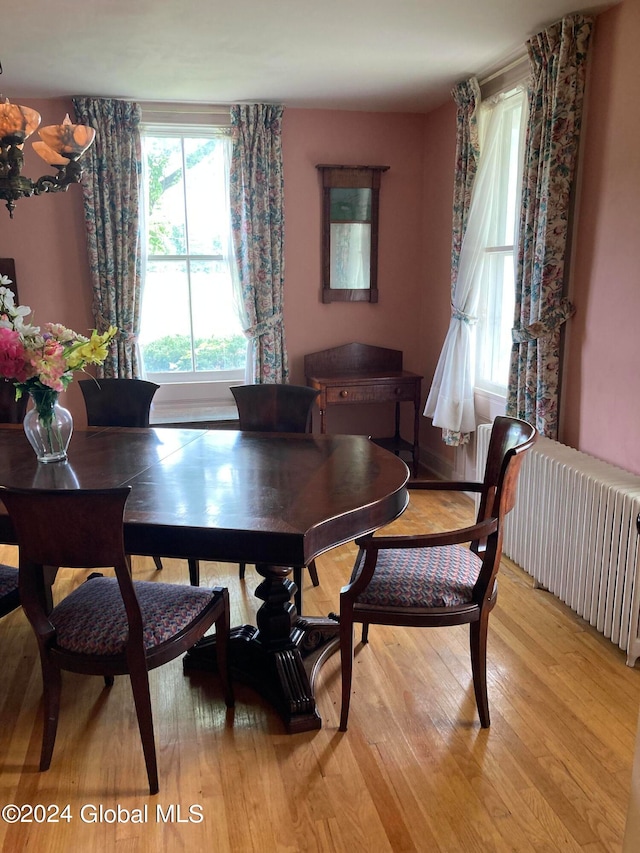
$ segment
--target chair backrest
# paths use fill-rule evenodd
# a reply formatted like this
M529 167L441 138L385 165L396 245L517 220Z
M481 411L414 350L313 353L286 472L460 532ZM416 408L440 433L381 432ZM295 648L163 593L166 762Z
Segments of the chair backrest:
M475 593L481 596L491 595L495 578L497 574L502 553L503 523L506 516L513 508L515 504L518 478L525 453L534 445L538 433L531 424L518 419L500 416L494 420L489 444L477 521L494 518L498 521L496 531L485 541L473 542L471 548L483 558L483 566L477 583Z
M22 423L24 419L29 399L28 394L23 394L20 400L16 401L15 396L15 388L12 382L5 379L0 379L0 423Z
M124 507L132 487L94 490L80 489L68 490L22 489L0 486L0 498L5 505L15 531L19 548L19 588L20 602L40 641L45 642L51 633L51 625L47 617L44 566L60 566L82 569L113 567L120 587L129 624L129 643L142 643L142 620L124 548L123 523Z
M153 397L160 386L148 380L117 378L91 379L80 380L79 384L84 398L89 426L144 427L149 427L150 409Z
M512 510L515 503L517 482L524 453L532 447L537 437L537 430L530 424L521 420L504 416L495 417L490 438L485 467L481 497L478 513L478 521L491 517L503 516Z
M303 433L310 431L312 407L320 391L309 387L285 384L266 384L262 385L247 385L230 387L238 409L240 430L247 431Z

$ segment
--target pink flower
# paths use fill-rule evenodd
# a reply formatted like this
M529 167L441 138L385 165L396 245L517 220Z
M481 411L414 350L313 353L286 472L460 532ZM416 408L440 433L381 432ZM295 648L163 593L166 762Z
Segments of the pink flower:
M12 380L23 381L27 378L29 365L26 359L26 352L19 333L17 331L4 328L0 328L0 376Z
M54 323L46 323L44 326L45 334L45 338L49 336L62 343L72 342L76 340L78 336L74 331L69 329L62 324Z
M61 380L62 375L67 371L67 364L64 355L64 348L59 342L51 339L45 341L42 349L28 353L29 361L33 371L31 375L36 376L42 384L59 392L64 391L64 386Z

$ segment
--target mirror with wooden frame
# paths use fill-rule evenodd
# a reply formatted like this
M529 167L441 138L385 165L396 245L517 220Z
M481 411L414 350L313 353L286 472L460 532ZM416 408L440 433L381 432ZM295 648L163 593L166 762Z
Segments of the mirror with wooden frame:
M319 164L316 168L321 172L323 194L322 215L322 301L326 303L337 301L378 301L377 268L379 214L379 198L381 175L389 166L351 166Z

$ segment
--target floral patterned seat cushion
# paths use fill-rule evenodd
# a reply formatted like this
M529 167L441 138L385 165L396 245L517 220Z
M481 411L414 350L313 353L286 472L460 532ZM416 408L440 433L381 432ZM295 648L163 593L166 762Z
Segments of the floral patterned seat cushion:
M83 583L53 609L49 618L56 631L56 646L72 653L95 655L115 655L123 653L128 636L128 625L124 605L116 578L96 577ZM134 583L143 618L143 636L145 649L153 648L172 638L188 625L210 602L216 595L215 591L205 588L140 581Z
M471 603L473 590L482 564L480 558L467 548L457 545L443 547L382 550L378 553L377 565L372 579L368 586L356 599L358 604L392 607L419 607L424 608L456 606ZM363 558L361 554L353 571L352 580L359 574Z
M14 567L0 564L0 598L13 592L18 588L18 570Z

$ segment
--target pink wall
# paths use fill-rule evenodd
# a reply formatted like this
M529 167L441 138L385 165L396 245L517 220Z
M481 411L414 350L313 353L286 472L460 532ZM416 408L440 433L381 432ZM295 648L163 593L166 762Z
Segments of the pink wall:
M283 125L286 236L285 257L285 328L292 383L304 384L303 355L353 341L403 350L405 369L421 373L422 363L419 344L420 306L425 285L423 270L423 201L422 180L424 151L423 116L359 112L285 109ZM317 163L351 165L386 165L390 167L381 177L378 280L379 303L321 303L321 186ZM367 432L377 435L388 433L391 408L355 407L328 413L328 430Z
M426 399L448 327L450 318L450 285L453 182L455 161L456 109L453 100L425 117L424 208L423 238L425 271L425 286L421 306L420 360L425 376L423 392ZM430 418L422 417L421 444L426 449L428 465L440 471L443 466L433 461L434 457L445 461L449 469L453 465L454 451L442 443L440 429L433 427Z
M640 312L640 159L638 143L640 136L638 45L640 38L640 0L627 0L598 17L593 47L583 153L583 174L575 247L572 298L578 312L569 326L563 406L562 440L596 456L640 474L640 417L638 323Z

